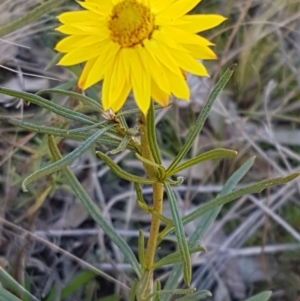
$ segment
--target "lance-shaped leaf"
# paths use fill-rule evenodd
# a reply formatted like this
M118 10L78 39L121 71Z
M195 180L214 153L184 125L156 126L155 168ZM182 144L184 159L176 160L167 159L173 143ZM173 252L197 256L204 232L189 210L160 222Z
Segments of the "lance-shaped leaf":
M159 301L160 299L160 297L158 293L157 292L161 291L161 283L158 278L155 282L154 287L154 294L156 294L154 300L155 301Z
M219 148L221 149L216 149L200 154L193 158L188 160L170 171L169 172L167 168L166 174L167 172L167 177L169 177L180 172L181 171L191 167L205 161L215 159L219 159L224 158L233 157L237 155L237 152L232 150L225 149Z
M120 168L115 162L106 155L103 153L99 151L96 152L96 153L117 176L121 178L134 183L145 184L151 185L152 184L156 182L156 180L154 179L149 179L140 177L129 173Z
M143 210L148 213L153 215L157 217L164 223L167 225L173 225L173 221L165 216L157 212L157 211L150 207L145 204L145 203L138 200L138 206Z
M134 254L128 244L124 240L115 230L112 225L107 222L102 215L99 209L96 205L91 199L83 188L80 183L72 172L69 167L64 167L62 170L75 194L83 204L91 216L95 221L102 229L107 236L118 246L120 250L123 254L126 259L131 265L139 279L141 276L141 270L136 258ZM55 140L53 136L49 136L48 139L49 148L52 156L55 161L61 160L62 157L56 145Z
M77 100L88 106L89 106L98 111L102 112L103 110L101 104L92 98L89 97L82 94L71 91L68 91L60 89L44 89L46 90L42 90L35 94L39 95L51 93L56 94L64 95Z
M179 250L183 264L183 272L185 284L189 286L190 284L192 273L191 262L188 245L185 236L183 224L182 220L179 213L175 196L169 183L165 182L164 185L167 193L171 211L173 221Z
M159 148L157 142L156 136L155 117L155 112L154 103L152 100L151 102L147 117L147 127L148 139L151 152L154 159L157 164L161 165L161 160Z
M90 117L80 113L64 107L56 104L41 97L37 95L25 92L22 92L4 88L0 86L0 93L8 95L28 101L48 110L60 116L62 116L69 119L81 122L85 124L94 124L99 122Z
M164 179L166 175L166 171L164 167L161 165L157 164L157 163L147 159L137 153L135 153L136 157L141 161L144 163L154 167L158 170L160 179Z
M270 298L272 294L272 291L266 291L262 292L245 300L246 301L268 301Z
M228 69L227 69L212 91L196 122L192 128L189 132L188 136L184 144L172 162L168 169L169 173L172 174L172 170L176 167L189 151L193 144L200 131L201 131L206 120L212 107L214 102L221 91L223 90L233 73L233 67Z
M49 0L34 9L18 19L11 22L0 27L0 38L21 28L22 28L27 25L36 21L41 17L52 10L53 8L57 7L65 2L65 0Z
M149 301L152 298L158 295L161 297L161 296L166 295L172 295L170 296L177 295L184 295L191 296L189 295L196 291L196 289L194 288L190 288L188 289L184 289L168 290L164 290L156 291L148 296L147 297L145 300L145 301ZM180 299L175 299L178 300ZM160 298L159 299L160 301Z
M264 180L255 184L250 185L240 189L234 191L223 196L220 196L209 202L202 205L191 213L187 215L183 218L183 224L185 225L191 222L201 216L207 212L243 196L248 194L259 193L265 189L273 186L282 185L287 183L293 180L298 177L300 173L294 173L285 177L281 177L277 178ZM161 233L159 238L165 237L174 231L174 227L167 226Z
M189 240L189 247L194 247L200 243L205 234L207 230L212 224L221 210L222 206L221 206L209 211L203 215L199 224L191 236ZM252 157L243 164L238 170L234 172L226 182L221 191L219 195L220 196L230 193L250 169L254 163L255 157ZM164 288L169 290L176 289L180 281L182 272L182 264L176 264L173 269L169 276ZM162 296L161 301L166 301L170 300L169 296ZM165 236L161 236L160 239L161 239Z
M123 151L126 149L131 139L131 136L127 135L122 139L122 140L118 147L117 148L112 150L108 152L107 153L107 154L111 154L114 155Z
M28 122L10 117L0 116L0 121L6 122L13 125L29 131L39 133L57 136L59 137L63 137L71 139L80 141L85 140L90 137L90 134L85 132L86 131L80 132L73 132L68 130L47 126L33 124ZM119 137L115 136L114 138L110 137L101 136L97 141L98 143L106 145L111 146L117 147L121 141ZM135 151L135 149L128 144L128 149Z
M175 252L173 253L168 255L164 257L155 263L153 264L152 269L156 269L163 266L173 264L182 262L182 258L180 252ZM202 247L195 247L188 250L190 255L195 253L198 252L202 252L207 251Z
M83 143L82 144L60 160L53 163L33 173L24 179L23 183L22 184L23 191L27 192L26 185L42 177L52 173L61 169L62 168L71 164L78 158L83 154L90 148L92 144L96 142L98 138L111 128L111 127L115 125L111 125L103 129L99 130L91 136Z
M182 297L176 300L179 301L197 301L205 299L212 296L211 292L210 292L206 290L200 290L202 291L192 293L192 294Z
M132 284L130 291L128 300L131 301L135 301L136 295L136 293L138 281L139 280L135 279Z
M97 128L100 128L110 125L107 121L103 121L92 125L81 127L69 130L68 129L68 133L88 132L89 130Z

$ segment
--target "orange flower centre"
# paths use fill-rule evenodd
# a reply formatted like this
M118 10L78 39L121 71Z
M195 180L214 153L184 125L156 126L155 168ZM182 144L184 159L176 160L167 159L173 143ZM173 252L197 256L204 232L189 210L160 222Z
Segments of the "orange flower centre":
M138 44L141 44L144 39L150 38L152 33L154 29L154 17L149 8L135 0L123 0L115 5L112 10L110 18L108 22L108 27L111 33L111 37L113 41L117 43L123 47L133 47Z

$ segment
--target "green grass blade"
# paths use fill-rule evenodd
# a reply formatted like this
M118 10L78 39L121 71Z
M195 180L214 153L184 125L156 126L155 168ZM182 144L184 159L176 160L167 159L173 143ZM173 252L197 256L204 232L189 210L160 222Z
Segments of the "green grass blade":
M61 293L61 300L62 300L68 297L73 293L84 286L87 283L93 279L98 275L91 271L83 271L73 279L72 279L71 283L70 283L64 287Z
M266 291L262 292L245 300L246 301L268 301L270 298L272 294L272 291Z
M192 129L190 131L186 141L172 162L168 169L169 173L173 173L173 169L177 166L186 155L192 146L192 145L199 133L201 131L206 120L207 119L214 102L219 94L224 88L231 77L233 73L233 67L228 69L227 69L221 78L212 91L196 122Z
M221 149L216 149L200 154L193 158L188 160L184 163L171 170L171 173L169 173L167 168L166 175L168 177L169 177L180 172L181 171L191 167L205 161L209 160L233 157L237 155L236 151L225 149L223 149L219 148Z
M153 101L151 101L151 103L147 117L147 129L149 144L152 155L154 159L157 164L161 165L161 158L159 148L157 142L156 136L155 117L155 110Z
M24 16L19 18L18 19L11 22L0 27L0 38L19 29L36 21L41 17L52 10L54 8L64 3L66 1L64 0L48 0L48 1L40 5L28 13Z
M3 284L13 292L17 293L18 295L22 295L27 297L31 300L36 301L40 301L29 292L11 276L1 267L0 268L0 283L2 283ZM4 298L7 294L7 291L1 287L1 284L0 285L0 301L5 300L5 301L14 300L21 300L19 299L13 295L12 296L17 299L10 299L10 297Z
M6 290L2 287L0 287L0 301L22 301L22 300L18 298L14 295L8 291Z
M75 111L66 108L56 104L41 97L37 95L30 93L17 91L0 87L0 93L8 95L28 101L48 110L60 116L62 116L69 119L81 122L85 124L94 124L99 122L90 117Z
M24 180L22 184L23 191L25 192L27 191L26 186L27 185L32 182L44 176L48 175L57 171L68 165L72 164L72 163L89 149L93 143L95 143L100 136L101 136L107 131L114 125L111 125L107 127L98 131L92 135L78 147L60 160L56 161L53 163L31 174L27 177Z
M40 95L50 93L63 95L77 100L88 106L89 106L98 111L102 112L104 110L103 109L100 103L89 97L72 91L68 91L60 89L44 89L46 90L42 90L35 94Z
M75 194L81 201L91 216L97 223L111 240L118 246L120 250L123 254L126 259L131 265L134 271L139 279L141 276L141 269L139 264L133 252L129 246L125 241L104 218L101 213L98 207L91 199L83 188L80 183L72 172L69 167L64 167L63 172ZM49 148L52 156L55 161L62 159L62 157L56 144L53 135L48 137Z
M185 284L189 286L191 281L192 273L191 262L188 245L187 242L184 231L183 223L179 213L175 196L169 183L164 183L165 188L167 193L171 211L173 221L179 250L183 264L183 272Z

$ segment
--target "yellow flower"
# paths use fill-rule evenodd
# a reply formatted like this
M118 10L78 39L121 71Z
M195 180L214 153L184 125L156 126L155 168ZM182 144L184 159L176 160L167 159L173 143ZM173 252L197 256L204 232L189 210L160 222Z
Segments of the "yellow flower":
M56 46L56 50L65 54L58 65L68 66L86 62L78 84L81 89L86 89L103 79L102 96L102 103L105 110L111 109L115 112L121 109L132 89L135 100L140 110L146 115L150 105L151 97L162 106L168 105L169 97L173 95L178 98L189 100L189 88L185 79L185 72L201 76L208 76L207 69L197 60L216 59L216 54L208 47L214 44L196 34L212 28L223 22L225 18L218 15L185 15L202 0L87 0L79 3L85 10L62 13L58 18L62 24L56 29L60 32L69 36L60 41Z

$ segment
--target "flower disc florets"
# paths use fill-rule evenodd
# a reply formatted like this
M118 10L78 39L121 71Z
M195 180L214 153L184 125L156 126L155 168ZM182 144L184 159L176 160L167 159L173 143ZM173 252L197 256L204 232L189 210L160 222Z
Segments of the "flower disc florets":
M123 47L131 47L141 43L145 38L149 38L153 32L154 24L154 17L151 12L150 9L141 3L134 0L125 0L118 3L113 7L112 13L108 22L108 27L111 33L111 39L115 42L119 44Z

